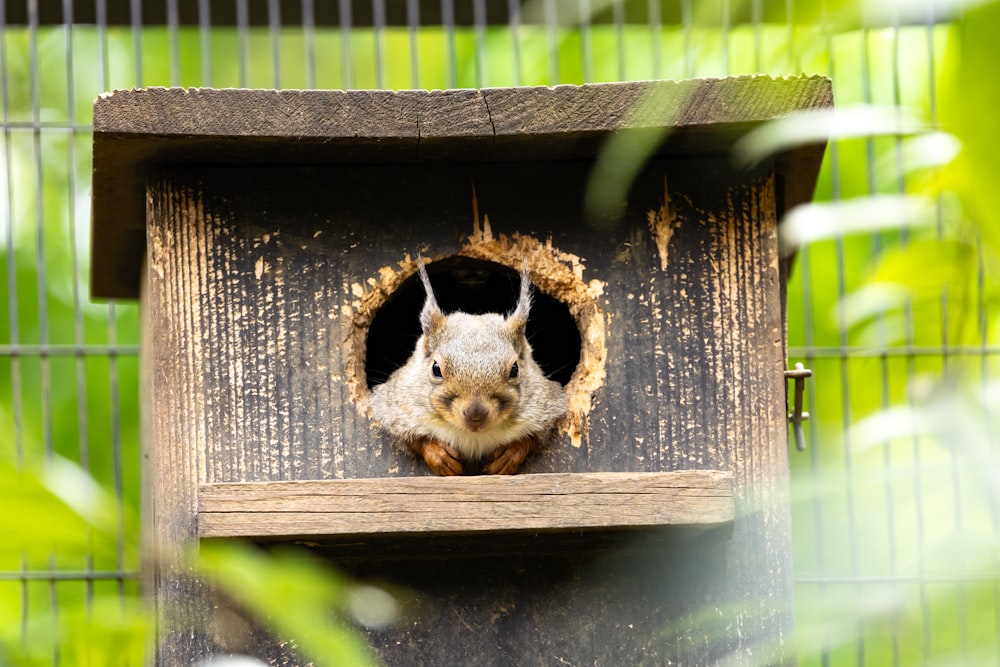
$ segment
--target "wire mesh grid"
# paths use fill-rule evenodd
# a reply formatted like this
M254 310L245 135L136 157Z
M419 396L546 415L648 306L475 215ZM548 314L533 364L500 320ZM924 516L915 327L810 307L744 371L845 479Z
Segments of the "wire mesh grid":
M88 298L89 253L90 109L94 96L110 89L149 86L301 88L442 88L575 83L758 73L830 75L839 107L861 102L924 108L934 122L946 27L935 23L836 33L793 22L796 3L719 1L707 17L695 0L668 2L536 2L339 0L335 3L234 0L226 4L177 0L38 3L0 2L0 174L0 219L6 324L0 331L0 434L16 462L63 457L79 463L116 496L120 509L117 551L69 561L54 553L45 564L4 559L0 595L19 601L22 637L37 618L56 624L65 605L138 586L138 562L126 545L139 539L127 515L139 502L138 314L133 303L94 304ZM994 656L1000 628L1000 589L993 583L985 594L976 577L930 568L928 549L939 538L970 524L997 531L997 515L969 492L954 453L933 448L918 437L887 440L858 454L850 445L853 421L901 402L916 411L921 377L973 360L986 382L997 349L988 338L983 266L972 299L942 292L934 314L910 312L900 321L876 315L861 329L847 327L836 317L874 259L908 244L905 232L820 242L800 252L789 290L789 357L816 371L809 393L808 451L793 455L793 479L803 492L793 508L798 624L816 629L814 650L800 658L807 664L916 664L943 650L973 663L986 634ZM906 186L898 138L878 138L829 145L816 198L834 200L869 194L903 192ZM906 614L876 615L849 628L850 642L809 618L832 605L879 604L887 596L916 598ZM978 310L975 331L954 331L959 317L969 306ZM918 471L902 484L892 478L902 469Z

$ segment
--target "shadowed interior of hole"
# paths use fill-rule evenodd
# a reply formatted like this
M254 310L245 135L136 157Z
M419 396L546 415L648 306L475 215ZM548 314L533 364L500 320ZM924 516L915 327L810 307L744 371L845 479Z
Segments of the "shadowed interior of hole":
M427 270L439 305L446 314L458 310L473 314L494 312L509 313L516 305L519 283L519 272L497 263L457 256L428 264ZM418 316L425 302L425 292L417 274L405 281L376 313L369 328L366 345L366 378L369 389L385 381L394 370L406 363L421 333ZM581 339L578 328L565 303L535 289L526 333L536 361L548 377L566 385L580 360Z

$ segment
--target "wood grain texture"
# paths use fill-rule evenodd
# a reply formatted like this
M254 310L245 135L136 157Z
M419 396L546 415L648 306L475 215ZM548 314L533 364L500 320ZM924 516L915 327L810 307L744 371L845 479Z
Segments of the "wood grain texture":
M721 160L655 159L638 175L622 217L597 230L582 224L580 209L590 169L588 162L546 162L401 165L164 169L150 182L149 262L150 342L155 453L150 467L159 532L178 543L198 538L199 489L226 483L421 477L428 471L372 428L344 381L355 289L414 247L436 257L457 252L471 229L470 179L475 182L480 212L488 214L495 232L531 234L585 260L584 278L602 280L608 357L605 384L597 390L581 447L559 438L526 462L525 473L618 473L717 470L733 473L735 513L731 539L685 556L610 547L598 554L578 550L542 559L501 559L465 553L446 577L436 554L410 567L372 561L353 566L358 573L413 589L422 602L416 623L369 635L386 664L444 664L448 655L462 654L470 665L547 664L553 655L575 664L711 664L731 657L746 664L779 663L790 625L791 582L782 308L778 263L775 176L769 164L749 173L734 173ZM725 618L726 632L698 625L706 617ZM178 577L163 573L160 590L181 590ZM650 227L650 213L660 211L668 226ZM581 627L601 627L602 631L580 639ZM282 665L267 646L258 655Z
M191 383L198 362L190 335L188 315L196 317L203 315L192 296L189 269L172 263L170 272L161 271L165 265L157 255L150 255L150 264L158 269L147 275L143 293L142 364L144 453L148 464L144 472L144 576L153 594L152 603L157 619L154 642L157 666L187 665L215 655L218 649L211 635L213 602L204 583L190 576L190 557L196 528L197 488L204 460L204 451L184 446L185 439L203 437L203 429L196 420L205 413L197 394L177 394L175 387ZM184 200L150 210L149 228L154 229L179 215L174 205L187 206ZM186 232L178 241L177 252L197 252L199 240Z
M791 111L832 106L832 86L824 77L773 78L760 75L735 78L450 91L339 91L174 89L156 88L120 91L101 96L94 104L93 249L92 294L97 297L135 297L138 291L139 262L144 246L145 178L156 165L265 164L322 164L463 161L592 159L613 133L663 128L663 132L639 140L659 142L660 157L725 153L736 138L758 124ZM814 147L805 147L779 161L779 177L788 181L786 208L810 197L818 168Z
M779 78L757 75L715 79L699 79L441 91L212 89L208 88L152 88L115 91L98 97L94 105L94 132L99 135L120 136L151 143L166 137L249 138L281 137L324 140L333 149L375 138L380 146L414 147L428 117L448 116L455 124L447 133L457 138L480 135L561 135L565 150L578 143L579 133L607 132L636 127L679 128L689 126L760 123L794 110L830 106L830 80L820 76Z
M413 620L368 636L386 664L472 664L781 664L791 622L791 592L783 296L777 237L778 214L790 199L808 197L819 161L812 149L738 173L720 150L741 130L784 108L829 105L829 83L822 79L736 81L430 93L319 93L259 91L144 91L108 98L95 131L95 235L112 254L94 259L110 284L135 289L123 276L146 248L144 369L148 418L150 520L158 612L169 624L159 639L159 665L187 665L220 649L210 629L215 611L203 585L184 570L183 551L201 536L231 534L298 540L338 533L371 550L324 552L354 574L404 586L420 600ZM473 184L479 215L488 215L494 234L525 235L573 260L584 281L598 281L594 309L603 324L603 385L596 387L579 442L562 435L532 455L517 478L439 480L371 425L349 373L356 367L359 297L416 248L431 258L462 252L473 229ZM659 121L675 131L637 176L622 209L595 221L582 213L595 150L613 133L652 131ZM571 537L584 530L606 531L599 550L569 542L552 554L478 552L475 539L541 534ZM721 516L732 518L730 538L666 550L627 527L716 525ZM730 474L732 497L665 484L636 494L637 480L720 479ZM278 642L260 635L245 649L272 664L298 664ZM444 552L413 548L418 536L452 541ZM566 480L587 480L587 493L556 492ZM373 558L386 540L400 542L390 559ZM635 100L655 93L663 97L650 107ZM231 117L219 110L241 103L247 105Z
M199 491L199 535L203 537L343 536L347 535L485 533L679 526L714 526L733 520L732 475L714 471L680 471L661 473L548 474L450 479L425 477L203 485Z

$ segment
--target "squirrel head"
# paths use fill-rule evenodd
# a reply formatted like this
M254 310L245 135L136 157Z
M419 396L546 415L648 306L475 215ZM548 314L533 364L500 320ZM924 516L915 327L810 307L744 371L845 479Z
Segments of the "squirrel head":
M430 388L430 402L437 416L452 427L471 433L484 433L504 426L512 415L516 414L525 373L532 367L524 360L531 353L524 335L531 303L531 286L526 262L521 270L519 299L513 311L507 316L495 313L472 315L460 311L445 315L437 303L425 268L422 261L418 269L426 292L426 300L420 315L422 331L422 361Z

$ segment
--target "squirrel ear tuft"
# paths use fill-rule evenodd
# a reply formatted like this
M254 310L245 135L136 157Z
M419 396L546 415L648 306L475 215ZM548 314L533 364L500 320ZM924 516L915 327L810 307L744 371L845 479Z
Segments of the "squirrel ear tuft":
M520 276L520 289L519 298L515 308L507 317L507 321L514 331L515 335L519 337L523 336L525 331L531 305L531 282L526 259L522 265Z
M422 258L419 258L418 269L421 280L425 289L426 299L420 315L420 321L423 333L431 337L440 330L445 318L443 313L438 305Z

